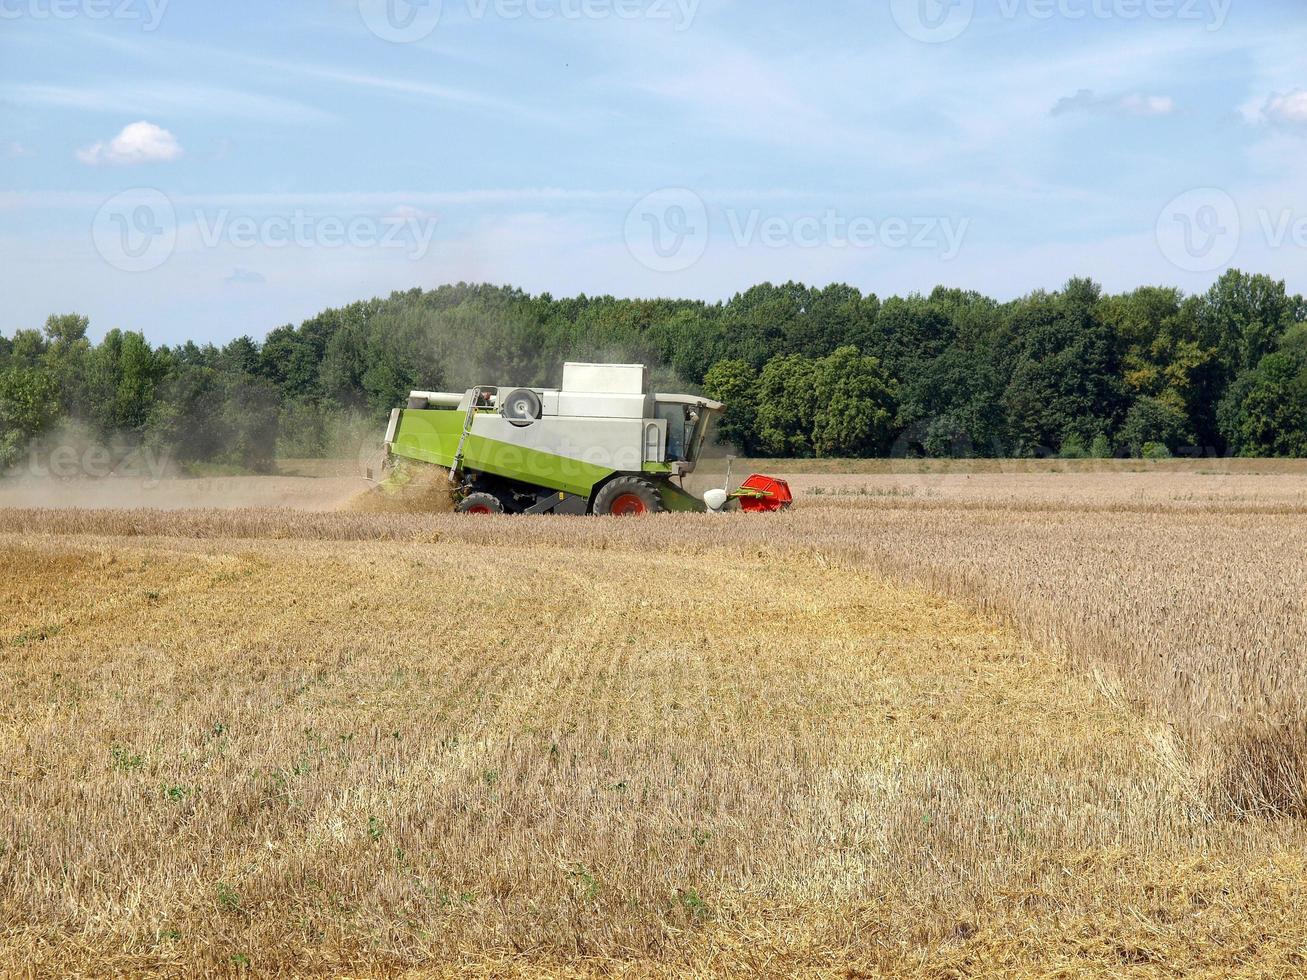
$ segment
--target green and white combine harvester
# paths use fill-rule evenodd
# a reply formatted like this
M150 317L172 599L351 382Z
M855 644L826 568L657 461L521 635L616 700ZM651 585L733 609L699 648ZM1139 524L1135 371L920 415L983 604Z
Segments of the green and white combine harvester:
M755 512L784 510L793 502L785 481L754 474L734 491L728 486L708 491L701 500L684 489L684 478L695 471L712 420L725 410L721 403L697 396L649 393L644 365L566 363L561 387L554 389L479 386L462 393L413 392L406 408L393 410L385 438L390 483L403 482L399 475L410 462L446 468L455 489L458 512L472 514L584 514L635 516L669 511L720 512L733 506Z

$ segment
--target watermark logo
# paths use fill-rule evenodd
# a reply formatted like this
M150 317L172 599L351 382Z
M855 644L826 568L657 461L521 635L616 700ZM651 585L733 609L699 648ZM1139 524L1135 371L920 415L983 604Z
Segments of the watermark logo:
M700 0L465 0L459 13L466 20L476 22L491 19L506 21L528 20L597 21L611 20L660 22L669 23L677 33L688 29L696 17ZM437 28L442 18L442 0L358 0L360 13L366 26L378 38L395 43L413 43L429 37Z
M942 260L951 261L959 254L970 226L970 219L945 216L890 216L882 219L869 215L847 215L830 208L820 214L788 215L767 215L758 208L745 211L727 209L725 216L731 239L737 248L748 248L757 245L773 249L796 248L866 249L879 248L895 250L914 249L938 252Z
M986 16L1005 21L1024 19L1042 23L1057 20L1079 22L1088 20L1133 22L1142 20L1163 21L1201 25L1208 33L1224 27L1234 0L984 0L982 10ZM891 0L891 14L899 29L910 38L927 43L941 43L958 39L977 18L977 0Z
M1280 249L1290 244L1299 249L1307 249L1307 216L1298 215L1290 209L1283 209L1275 214L1263 208L1258 213L1258 219L1261 230L1269 247L1273 249Z
M958 38L971 24L975 11L975 0L891 0L891 13L900 30L912 39L926 43L944 43Z
M1224 26L1234 0L997 0L1000 16L1009 20L1022 16L1038 21L1060 19L1072 21L1095 20L1117 20L1129 22L1141 20L1181 22L1200 25L1209 32L1219 30Z
M625 224L625 240L629 251L636 260L653 271L670 273L683 271L695 265L706 252L709 236L709 221L707 208L702 198L693 191L685 188L667 188L646 195L628 213Z
M365 24L372 33L382 40L394 43L414 43L429 37L438 27L443 11L443 0L358 0L360 14Z
M171 0L0 0L0 20L66 21L78 19L140 23L144 32L153 32L160 26Z
M177 243L177 217L172 201L159 190L151 188L136 188L121 193L109 199L98 211L93 221L92 236L96 250L109 265L124 272L143 273L159 268L172 256Z
M25 469L28 476L37 479L53 479L66 480L83 479L96 480L113 478L143 480L148 488L152 488L168 474L173 456L168 449L157 450L148 446L127 450L96 444L74 444L64 443L51 446L38 444L29 448Z
M110 266L128 273L150 272L164 265L177 249L181 222L202 248L267 249L306 248L402 251L409 260L419 261L428 255L437 234L440 218L409 208L399 208L383 216L315 214L299 209L289 213L241 214L228 209L186 211L180 216L170 197L155 188L136 188L114 196L100 208L91 226L95 249Z
M1198 188L1184 193L1171 200L1162 211L1157 221L1156 236L1162 255L1179 269L1190 272L1213 272L1228 266L1238 250L1242 234L1242 225L1238 206L1229 194L1217 188Z
M643 464L643 451L639 445L616 448L589 441L579 441L563 436L553 456L545 456L522 447L504 443L493 443L485 449L484 462L499 470L523 472L528 475L546 478L550 475L568 477L580 476L594 467L610 470L625 471L639 470Z
M290 247L334 249L379 249L402 250L410 260L421 260L428 254L438 228L438 218L425 216L415 211L400 210L380 218L361 216L313 215L301 209L291 213L260 216L236 214L226 208L211 212L197 211L193 215L201 247L216 248L224 245L243 250L262 248L278 250Z
M852 249L923 250L936 252L942 261L952 261L960 253L971 225L971 218L934 215L892 216L846 213L834 208L800 214L771 212L758 208L722 208L717 229L719 242L741 249ZM624 232L628 250L639 263L656 272L681 272L693 266L706 254L718 211L711 220L703 198L687 188L666 188L645 196L627 213Z
M700 0L466 0L468 17L477 21L492 16L501 20L530 19L534 20L595 21L609 20L661 22L670 23L677 32L686 30L696 17Z

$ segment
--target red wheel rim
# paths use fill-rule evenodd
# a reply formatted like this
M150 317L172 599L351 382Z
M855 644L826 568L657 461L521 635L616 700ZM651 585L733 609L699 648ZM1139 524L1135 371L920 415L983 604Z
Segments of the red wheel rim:
M471 507L464 511L464 513L474 515L490 515L494 513L488 505L480 504Z
M648 513L649 509L643 498L633 493L624 493L614 499L609 512L614 516L640 516Z

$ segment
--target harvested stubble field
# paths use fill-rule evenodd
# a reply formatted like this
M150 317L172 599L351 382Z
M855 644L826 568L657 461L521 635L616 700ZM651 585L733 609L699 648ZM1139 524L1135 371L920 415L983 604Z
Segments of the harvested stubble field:
M742 975L1291 975L1307 973L1304 701L1307 697L1307 470L1205 474L1194 465L1134 473L906 473L796 476L800 505L778 518L508 519L282 510L0 510L0 660L8 682L0 698L0 975L221 973Z

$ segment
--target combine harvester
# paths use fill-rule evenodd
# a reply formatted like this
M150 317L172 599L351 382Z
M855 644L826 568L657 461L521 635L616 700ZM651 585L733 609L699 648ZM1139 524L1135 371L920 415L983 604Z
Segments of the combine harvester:
M648 393L645 366L567 363L560 390L479 386L462 393L413 392L406 408L393 410L384 441L391 484L401 484L404 460L446 468L458 494L457 512L472 514L584 514L636 516L662 512L720 512L733 505L750 512L776 512L790 507L793 498L785 481L755 474L732 492L728 466L727 487L708 491L702 500L684 490L684 477L694 472L711 420L724 411L725 405L699 396Z

